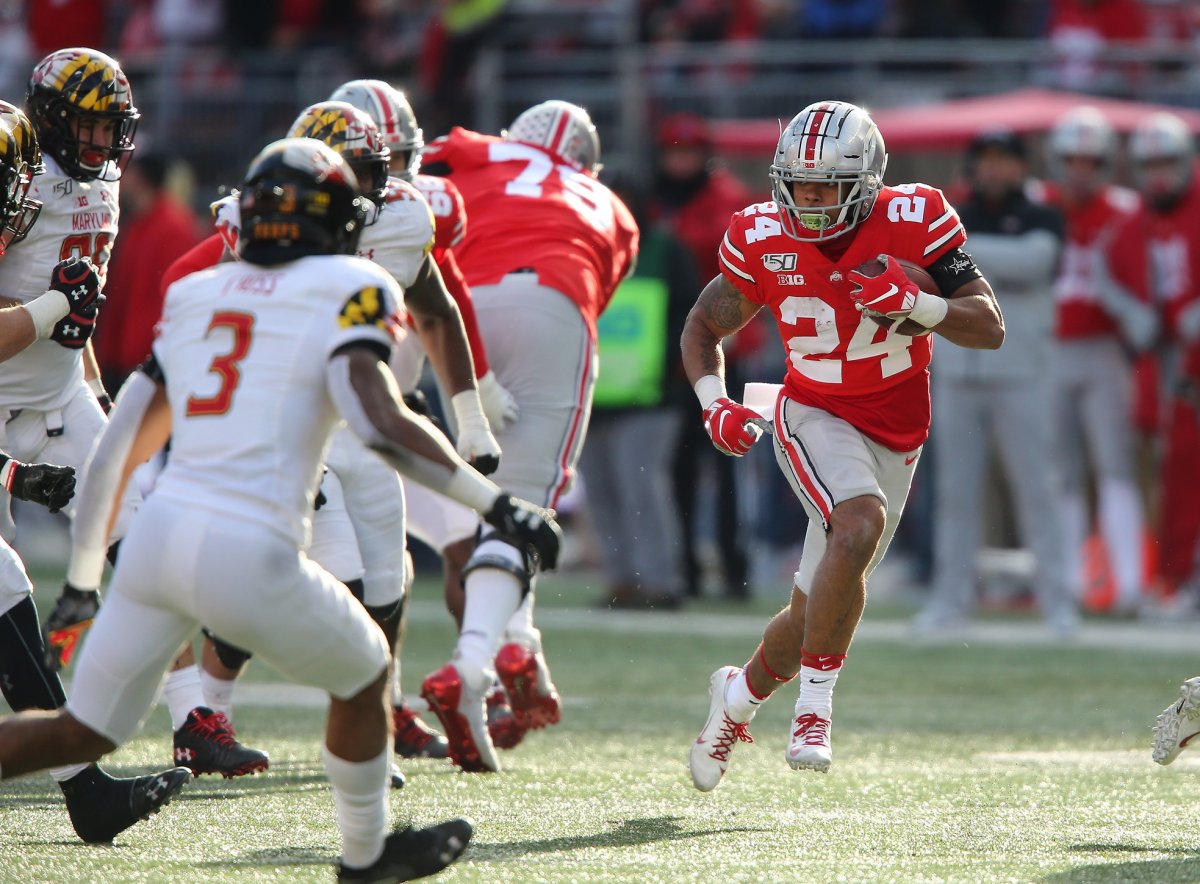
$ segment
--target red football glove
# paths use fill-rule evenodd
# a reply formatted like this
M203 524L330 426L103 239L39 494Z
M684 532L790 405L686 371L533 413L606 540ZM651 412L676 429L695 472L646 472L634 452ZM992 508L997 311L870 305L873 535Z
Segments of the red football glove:
M856 270L849 272L848 279L859 287L850 294L860 312L887 316L892 319L905 319L916 304L920 288L909 279L903 268L893 256L879 255L880 260L886 262L886 269L876 277L869 277Z
M728 398L721 398L714 401L703 413L706 430L715 447L724 454L739 457L747 453L763 434L761 428L752 422L760 418L758 413Z

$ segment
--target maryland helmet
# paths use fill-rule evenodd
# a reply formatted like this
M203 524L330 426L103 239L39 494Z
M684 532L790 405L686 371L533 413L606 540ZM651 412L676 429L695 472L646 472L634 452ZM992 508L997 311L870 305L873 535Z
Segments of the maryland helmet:
M40 213L41 203L27 197L32 182L33 174L25 157L21 141L7 120L0 119L0 255L4 254L10 245L24 238Z
M35 66L28 87L24 107L36 130L42 151L52 157L70 177L83 181L97 179L109 181L118 179L134 148L133 138L140 115L134 106L129 82L116 61L104 53L89 48L70 48L51 53Z
M367 197L361 195L356 175L344 158L321 141L309 138L287 138L270 144L251 162L240 190L239 201L241 228L237 243L238 256L251 263L269 266L311 255L354 253L366 216Z
M1191 130L1181 118L1169 112L1158 112L1146 118L1136 126L1130 138L1129 149L1138 186L1147 200L1158 207L1170 207L1183 195L1192 182L1195 158L1195 145Z
M8 102L0 101L0 125L9 129L15 141L16 152L25 166L20 173L26 178L24 192L28 193L34 176L43 173L45 169L36 134L30 121L23 111ZM15 216L5 214L0 241L0 247L4 248L25 238L40 213L42 202L23 194L21 209Z
M519 114L507 130L500 133L505 140L537 146L543 148L575 168L594 175L600 171L600 143L598 133L587 111L580 106L559 100L549 100L534 106Z
M855 228L868 217L882 188L887 156L883 137L870 115L860 107L839 100L813 103L795 116L783 129L779 137L774 159L769 169L773 195L778 206L783 230L792 239L813 242L832 240ZM838 194L836 202L823 206L798 205L793 194L793 183L837 184Z
M353 170L363 193L378 206L382 206L387 185L390 151L382 140L378 129L372 119L364 112L345 102L337 101L325 101L310 106L303 111L289 129L288 138L312 138L324 143L343 157Z
M419 170L421 158L420 153L425 143L422 129L418 125L414 112L405 94L382 80L370 79L356 79L343 84L330 97L330 101L346 102L364 112L376 123L384 144L390 149L393 161L400 160L405 166L395 174L409 183Z

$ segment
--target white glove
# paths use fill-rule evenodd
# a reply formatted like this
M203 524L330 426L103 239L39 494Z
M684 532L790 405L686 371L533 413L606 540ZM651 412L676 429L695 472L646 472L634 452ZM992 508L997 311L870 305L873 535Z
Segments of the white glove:
M491 431L488 420L483 411L479 393L473 388L454 395L450 400L455 415L458 431L456 445L457 453L481 474L489 475L498 468L501 449Z
M228 249L232 253L236 252L237 244L241 226L239 196L238 191L232 191L229 195L211 203L210 208L214 218L214 226L222 237Z
M510 392L499 383L493 371L489 370L478 382L479 395L484 413L490 425L498 431L502 431L515 422L519 416L519 406Z

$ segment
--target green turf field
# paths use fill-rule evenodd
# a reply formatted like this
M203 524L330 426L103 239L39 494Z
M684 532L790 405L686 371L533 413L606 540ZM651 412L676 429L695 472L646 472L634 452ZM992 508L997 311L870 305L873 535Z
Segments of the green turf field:
M504 755L507 773L488 776L458 774L446 762L407 762L409 785L393 797L394 817L424 824L452 814L469 814L478 824L475 842L443 881L819 882L840 881L1200 881L1200 752L1162 770L1149 759L1149 725L1184 677L1200 671L1197 655L1176 650L1022 644L1020 623L1008 630L1016 645L918 646L880 634L860 640L839 683L834 720L835 765L829 775L791 771L782 759L794 693L787 687L753 722L754 745L739 746L724 784L710 795L693 790L686 767L687 749L707 712L707 676L720 664L742 661L754 647L753 630L769 603L696 616L592 614L578 606L586 590L556 591L547 585L547 651L566 704L563 723ZM111 849L77 843L51 780L43 775L0 784L0 881L329 880L337 843L330 798L319 764L320 708L249 704L239 704L237 722L243 740L270 751L274 764L268 776L227 782L206 778L192 785L162 814L124 834ZM443 662L452 636L430 585L419 592L406 655L406 688L415 691L423 674ZM170 759L167 713L159 708L140 737L110 760L116 772L143 772ZM262 696L271 673L256 667L248 675L251 697Z

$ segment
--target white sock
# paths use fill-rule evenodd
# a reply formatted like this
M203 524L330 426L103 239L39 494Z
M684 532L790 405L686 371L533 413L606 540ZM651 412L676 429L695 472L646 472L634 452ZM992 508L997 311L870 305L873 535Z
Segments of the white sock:
M401 670L399 656L393 656L392 664L391 685L391 701L394 708L403 704L403 694L401 682Z
M506 571L494 568L478 568L468 575L466 581L466 595L462 627L455 655L455 662L464 678L472 685L479 686L489 685L494 677L494 658L509 620L521 605L522 587L516 576ZM504 549L513 549L503 544Z
M70 779L87 769L90 766L86 764L75 764L63 767L50 768L49 772L56 782L60 783Z
M759 706L765 698L758 698L753 692L748 683L747 673L743 669L736 677L726 683L724 694L724 699L726 714L734 721L740 723L747 723L752 719Z
M802 665L799 675L801 686L796 705L797 714L802 710L817 712L822 718L830 718L832 708L832 697L840 669L825 670Z
M169 708L173 730L178 730L184 725L191 710L205 705L205 698L202 690L199 667L194 664L185 668L168 673L165 680L164 693Z
M1061 497L1059 514L1062 526L1064 550L1064 568L1067 585L1071 597L1077 600L1082 599L1084 587L1083 566L1083 545L1087 534L1085 501L1081 494L1067 492Z
M205 705L214 711L223 713L229 721L233 723L232 697L237 680L228 680L219 678L207 672L201 667L199 676Z
M388 796L392 748L390 739L384 751L376 758L361 762L351 762L333 755L326 746L322 746L322 760L333 791L337 823L342 839L342 860L345 865L356 868L370 867L381 856L389 825Z
M1141 597L1143 577L1143 519L1141 499L1133 480L1119 479L1105 479L1099 485L1099 504L1100 526L1108 553L1116 589L1118 604L1125 605L1136 603Z
M533 626L534 593L531 589L522 600L520 606L510 619L505 630L505 640L511 642L515 642L535 653L540 653L542 649L540 631Z

